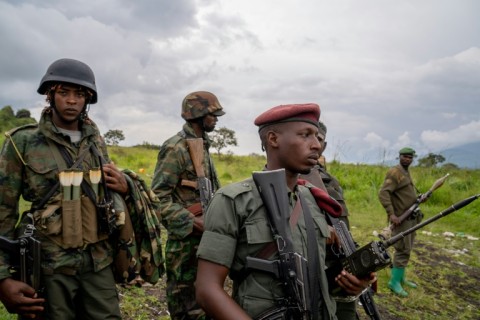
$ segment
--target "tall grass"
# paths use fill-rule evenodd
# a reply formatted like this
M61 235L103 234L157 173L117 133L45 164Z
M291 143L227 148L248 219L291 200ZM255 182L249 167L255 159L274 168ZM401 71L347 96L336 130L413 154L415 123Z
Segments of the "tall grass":
M384 269L378 273L379 283L379 292L376 299L389 313L398 319L447 319L446 314L452 314L454 309L457 315L456 319L472 319L479 318L480 298L479 285L459 270L446 269L434 264L423 264L418 257L427 249L417 248L412 257L412 264L417 272L408 275L421 284L422 288L414 292L406 299L400 299L390 294L385 285L389 276L389 269ZM353 236L360 246L377 239L372 233L378 231L387 225L385 212L378 200L378 193L388 167L377 165L345 164L333 162L326 165L327 169L341 182L349 210ZM417 239L429 245L435 250L464 265L480 270L480 241L468 240L466 236L480 237L480 199L468 206L425 227L422 231L430 232L432 236L417 231ZM469 170L453 169L443 186L435 191L428 201L419 206L427 219L458 201L480 192L480 170ZM265 156L257 156L213 155L220 181L223 186L249 177L253 171L262 170L266 162ZM149 186L153 177L158 150L143 148L110 147L109 151L112 159L119 167L131 169L141 175ZM122 293L124 297L122 307L125 314L134 315L127 319L148 319L148 308L135 308L136 305L152 304L151 296L144 296L136 289L132 291L126 290ZM438 178L448 173L443 168L425 168L411 167L411 173L416 186L421 193L426 192ZM476 305L464 301L462 297L451 292L440 289L455 275L477 290L470 294L478 297ZM448 250L467 250L465 254L449 256ZM457 236L449 240L441 235L447 231ZM0 310L0 319L15 319L6 315L5 311ZM432 275L439 280L432 284L430 279Z

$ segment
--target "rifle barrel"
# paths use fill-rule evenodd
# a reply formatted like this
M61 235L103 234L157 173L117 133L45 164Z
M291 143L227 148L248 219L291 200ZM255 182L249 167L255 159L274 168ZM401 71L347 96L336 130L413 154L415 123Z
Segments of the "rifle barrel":
M393 237L385 241L383 241L383 245L387 248L406 236L423 227L445 216L464 207L480 197L480 194L478 194L465 199L458 202L434 216L424 221L405 231L400 233Z

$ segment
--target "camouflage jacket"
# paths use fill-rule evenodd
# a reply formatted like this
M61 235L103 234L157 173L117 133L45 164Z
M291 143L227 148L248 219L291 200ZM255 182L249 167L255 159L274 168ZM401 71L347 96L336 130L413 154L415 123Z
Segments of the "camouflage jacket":
M182 185L182 180L196 181L197 177L186 143L186 138L197 138L192 127L189 123L185 123L183 130L178 133L164 142L159 152L151 189L153 190L160 200L160 213L162 217L162 222L168 231L169 238L178 240L184 238L192 232L193 228L193 216L186 208L195 203L200 202L200 195L198 190L188 186ZM203 164L206 177L211 180L214 191L218 190L219 184L216 171L209 153L210 141L206 133L202 137L204 140L204 160Z
M120 231L119 242L116 248L117 252L115 259L115 267L118 268L118 260L119 258L118 251L122 249L128 249L127 257L134 257L125 259L128 264L123 269L121 273L122 278L119 282L124 283L136 279L138 275L145 281L155 284L161 278L164 273L164 259L162 251L161 234L161 224L156 214L158 203L158 198L147 186L144 180L131 170L125 169L123 172L129 187L129 195L126 199L131 225L131 230L125 230L125 227ZM122 231L127 231L125 238Z
M0 222L0 235L9 238L14 238L16 224L19 217L18 206L20 195L27 201L37 205L58 181L59 166L66 166L65 163L58 165L51 148L56 144L64 146L72 159L76 159L79 152L93 143L108 162L108 156L106 147L95 124L89 120L85 121L82 127L82 137L77 146L72 144L69 137L59 132L51 120L50 109L46 108L42 113L39 124L28 125L14 129L6 133L7 138L3 146L0 156ZM48 238L40 235L40 239L42 243L42 269L52 271L58 268L76 269L81 267L82 259L82 250L63 249ZM112 252L111 247L106 240L89 245L85 250L90 250L94 264L94 270L100 270L112 262ZM100 166L98 158L89 151L85 155L80 166L84 173L84 179L89 180L88 175L89 169ZM10 255L0 249L0 279L4 278L9 276L8 267L10 263ZM59 189L52 198L60 193ZM95 211L87 214L96 215Z
M382 205L385 209L388 215L396 214L394 215L399 216L404 212L416 201L417 197L416 190L408 170L404 169L400 164L388 170L383 184L379 193L379 199Z

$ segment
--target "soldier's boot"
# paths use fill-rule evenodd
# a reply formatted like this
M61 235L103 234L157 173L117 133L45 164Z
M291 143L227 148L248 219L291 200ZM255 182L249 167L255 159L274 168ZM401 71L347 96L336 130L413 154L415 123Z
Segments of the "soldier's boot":
M407 297L408 293L404 290L401 284L401 282L404 276L405 269L401 268L393 267L391 270L391 277L389 282L388 283L388 288L393 292L398 295L402 297Z
M402 284L407 286L411 288L416 288L419 286L415 283L407 280L405 275L405 271L404 269L403 277L401 282Z

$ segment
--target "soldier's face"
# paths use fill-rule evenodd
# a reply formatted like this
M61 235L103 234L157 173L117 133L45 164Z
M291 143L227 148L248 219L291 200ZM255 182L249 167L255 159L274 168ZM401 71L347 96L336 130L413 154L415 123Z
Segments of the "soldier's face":
M413 156L411 155L403 155L403 154L399 156L400 162L400 164L404 167L408 167L413 161Z
M73 130L77 130L78 122L80 115L84 108L86 103L86 91L76 86L65 84L63 84L56 87L54 95L55 105L55 111L53 114L53 120L55 124L61 128Z
M313 166L317 164L317 161L321 151L322 145L318 138L318 128L314 125L304 122L292 122L283 124L280 128L280 132L277 139L277 145L279 153L277 157L282 162L280 166L294 173L308 174Z
M204 117L203 121L203 125L205 132L212 132L215 128L218 121L218 117L212 114L208 114L208 115Z

